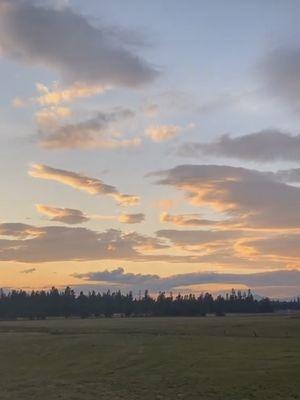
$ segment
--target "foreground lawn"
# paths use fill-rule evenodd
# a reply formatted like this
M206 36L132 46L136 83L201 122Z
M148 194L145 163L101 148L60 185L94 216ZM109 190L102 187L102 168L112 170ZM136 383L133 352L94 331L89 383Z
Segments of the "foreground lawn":
M110 400L121 399L132 400L139 399L256 400L281 400L300 399L300 318L280 316L229 316L222 318L211 317L201 318L176 318L60 320L32 321L0 322L0 400L36 399L43 400L71 399L75 400L106 399Z

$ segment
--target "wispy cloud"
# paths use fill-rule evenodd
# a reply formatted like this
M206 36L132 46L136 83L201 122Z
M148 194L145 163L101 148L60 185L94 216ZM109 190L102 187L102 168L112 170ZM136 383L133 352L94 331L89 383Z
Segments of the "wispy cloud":
M25 274L31 274L35 272L36 272L36 268L30 268L28 269L27 269L20 271L20 273Z
M283 234L275 234L271 236L266 236L252 239L248 239L242 240L239 244L240 248L252 253L257 256L262 255L266 255L272 258L277 259L287 259L291 261L291 263L294 258L294 263L299 265L300 259L300 233L287 233Z
M163 212L160 216L160 220L161 222L170 223L180 226L213 226L217 224L217 221L209 220L203 218L198 214L177 214L177 215L166 213L168 212Z
M127 206L137 205L139 201L139 197L127 194L123 194L118 191L114 186L108 185L104 183L100 180L96 178L91 178L85 175L74 172L54 168L44 165L37 164L33 164L28 172L31 177L55 181L85 192L92 195L109 195L113 197L120 205Z
M114 149L136 147L140 145L141 141L140 137L128 138L123 138L119 127L121 123L133 118L135 114L131 110L119 108L109 112L98 112L97 115L83 121L62 125L58 123L57 118L47 119L43 119L39 127L38 141L41 147L51 150L64 149L89 149L93 148L110 149Z
M121 223L128 224L135 224L143 222L145 219L145 214L141 213L137 213L135 214L122 214L119 216L119 220Z
M24 108L26 105L26 101L20 97L14 97L11 102L12 106L17 109Z
M155 126L152 126L148 128L147 127L146 134L152 141L157 142L161 142L172 139L177 136L177 135L182 129L181 127L174 125L159 125Z
M63 87L56 82L51 87L47 87L46 85L39 83L36 84L36 86L38 93L36 100L38 104L44 107L54 106L58 106L64 103L69 103L77 99L89 97L104 92L105 88L99 85L91 86L81 83L76 82L67 88Z
M50 106L52 107L43 108L39 110L35 113L35 117L36 121L40 127L42 127L45 129L49 127L52 127L54 123L57 124L59 120L67 118L71 116L72 112L70 108L63 106Z
M237 231L232 231L228 230L224 231L218 230L180 230L171 229L167 230L160 230L156 233L158 237L163 238L170 240L172 244L183 248L193 246L199 248L206 244L215 243L223 243L227 244L229 240L232 240L241 237L241 233Z

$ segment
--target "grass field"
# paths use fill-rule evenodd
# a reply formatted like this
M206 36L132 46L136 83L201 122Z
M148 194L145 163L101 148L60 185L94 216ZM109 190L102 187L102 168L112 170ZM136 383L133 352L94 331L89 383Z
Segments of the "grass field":
M211 317L201 318L178 318L57 320L0 322L0 400L37 399L72 399L77 400L104 399L111 400L120 399L133 400L137 399L242 400L281 400L300 399L300 318L285 316L229 316L222 318Z

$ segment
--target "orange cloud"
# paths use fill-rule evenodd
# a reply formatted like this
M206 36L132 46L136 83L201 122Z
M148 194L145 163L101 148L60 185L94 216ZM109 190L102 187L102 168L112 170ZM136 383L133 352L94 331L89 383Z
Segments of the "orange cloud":
M119 217L119 222L127 224L133 224L140 223L145 220L145 215L142 213L139 213L135 214L121 214Z
M300 223L300 188L286 183L282 181L282 172L279 176L275 173L263 172L242 168L214 165L182 165L169 170L151 174L163 177L157 183L159 184L173 186L185 193L189 202L197 206L208 206L221 213L219 217L226 218L226 224L246 229L266 230L299 229Z
M167 211L175 206L175 201L171 199L161 199L155 203L155 207L156 207L165 211Z
M150 127L146 130L146 134L152 141L157 142L161 142L172 139L179 133L182 128L178 126L172 125L157 125L159 126L154 126Z
M73 224L78 224L89 221L89 217L83 213L79 210L67 208L62 208L44 205L42 204L37 204L36 207L37 211L42 214L50 218L51 221L64 222L62 223Z
M91 86L85 85L77 82L71 86L66 88L62 88L56 83L50 88L41 83L37 83L36 86L39 94L37 98L38 103L43 106L57 106L63 103L68 103L73 101L79 98L84 98L96 95L104 92L107 89L99 85Z
M11 103L14 108L24 108L26 105L26 101L23 99L19 97L15 97L12 101Z
M66 118L71 116L72 113L70 109L71 108L59 106L51 106L53 107L43 108L35 113L35 117L38 124L44 127L50 127L57 126L57 121L60 119Z
M100 180L96 178L91 178L82 174L64 170L53 168L45 165L37 164L33 164L28 172L31 177L55 181L88 193L92 195L109 195L115 199L120 205L125 206L131 206L135 205L139 203L139 197L137 196L125 194L120 193L114 186L108 185L104 183Z
M171 223L175 225L182 226L209 226L214 225L218 222L217 221L213 221L201 218L198 214L183 214L173 215L166 212L165 212L160 215L160 221L162 222Z

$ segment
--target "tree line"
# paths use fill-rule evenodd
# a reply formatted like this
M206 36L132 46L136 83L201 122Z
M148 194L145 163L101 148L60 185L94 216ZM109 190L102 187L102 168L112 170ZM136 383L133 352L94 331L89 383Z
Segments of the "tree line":
M117 315L126 317L133 316L204 316L211 313L221 316L227 313L268 313L278 309L300 309L300 299L290 302L271 301L269 298L255 299L250 290L246 292L237 291L233 290L224 296L220 295L214 298L210 293L201 294L197 297L193 294L175 296L161 292L155 297L150 296L147 290L141 295L134 297L132 292L124 294L119 291L100 293L92 291L87 294L81 292L77 294L68 286L65 290L60 291L56 288L46 291L42 290L29 292L22 290L13 290L7 293L0 291L0 319L14 319L18 318L39 319L44 319L48 317L79 317L83 318L104 316L109 317Z

